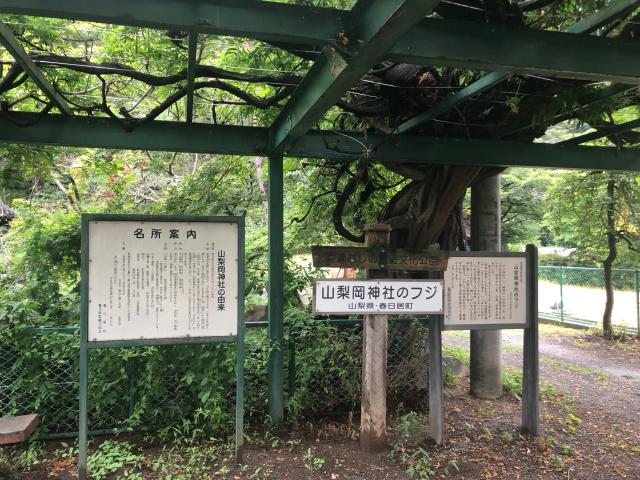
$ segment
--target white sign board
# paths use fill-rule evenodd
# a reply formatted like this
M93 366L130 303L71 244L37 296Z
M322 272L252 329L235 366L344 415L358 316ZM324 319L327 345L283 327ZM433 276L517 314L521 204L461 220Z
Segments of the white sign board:
M88 287L88 341L95 341L204 337L228 337L237 335L239 266L238 261L238 224L209 222L90 220L88 235L89 246Z
M498 329L500 325L527 324L527 277L525 257L461 257L451 256L444 275L445 287L445 326L471 326L495 324Z
M442 313L443 305L443 286L441 280L375 280L316 280L314 286L314 314L320 314L419 314Z

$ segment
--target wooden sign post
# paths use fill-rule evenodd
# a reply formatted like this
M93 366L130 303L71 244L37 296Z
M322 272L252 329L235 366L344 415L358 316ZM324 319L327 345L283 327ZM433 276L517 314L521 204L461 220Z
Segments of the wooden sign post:
M312 251L314 267L364 268L368 279L386 279L392 271L445 271L448 263L448 252L433 250L417 250L389 248L391 227L383 224L369 226L365 228L365 247L313 247ZM364 316L363 327L363 357L360 442L363 452L378 452L384 449L385 441L386 416L388 313L368 313ZM435 315L430 325L431 348L430 353L430 435L437 444L443 444L441 350L440 335L441 307L428 309L428 313ZM407 310L403 313L417 313Z
M386 400L387 382L388 314L370 314L364 316L363 329L362 386L361 411L360 445L362 450L370 453L382 451L385 446L386 418L387 408ZM389 247L391 226L384 224L365 226L365 246L370 247ZM366 278L385 278L384 270L366 269Z

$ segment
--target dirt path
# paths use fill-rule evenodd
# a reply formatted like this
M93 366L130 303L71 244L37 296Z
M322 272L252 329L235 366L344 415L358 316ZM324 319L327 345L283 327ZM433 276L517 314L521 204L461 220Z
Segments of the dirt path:
M588 335L568 330L558 335L545 335L544 328L539 341L541 379L561 390L574 396L581 403L588 405L593 409L599 407L609 415L614 415L628 421L635 420L640 431L640 360L620 350L618 359L603 349L580 340ZM505 366L522 368L522 330L504 330L503 335L503 361ZM468 334L461 335L445 333L443 342L468 348ZM577 340L578 347L569 345Z
M591 348L583 341L577 340L578 347L570 345L568 339L589 337L583 334L569 335L546 335L540 335L539 348L541 357L549 357L572 363L591 370L604 372L611 377L623 380L630 380L640 384L640 360L629 358L625 355L623 350L618 358L612 358L612 354L602 349ZM522 350L523 338L522 332L518 330L504 330L503 335L503 342ZM573 340L575 346L576 340Z
M581 332L552 329L554 333L545 335L544 328L540 340L540 370L541 384L548 385L567 396L569 409L563 413L568 419L560 430L550 427L558 418L560 412L543 408L543 422L544 436L561 437L571 437L571 442L565 438L561 441L571 445L583 462L611 466L610 477L600 472L584 478L630 478L640 478L640 362L638 344L618 345ZM506 368L522 368L522 331L504 331L503 336L503 363ZM469 345L468 333L445 333L444 343L465 348ZM625 465L621 471L614 470L621 464Z

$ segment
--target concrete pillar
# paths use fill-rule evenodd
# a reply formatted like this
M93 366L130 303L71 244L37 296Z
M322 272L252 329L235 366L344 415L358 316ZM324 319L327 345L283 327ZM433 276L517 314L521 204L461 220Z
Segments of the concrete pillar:
M480 330L471 332L470 339L470 385L471 393L478 398L493 399L500 397L503 393L501 351L502 335L500 330ZM501 217L500 194L500 176L497 174L473 185L471 189L471 235L472 251L501 251Z

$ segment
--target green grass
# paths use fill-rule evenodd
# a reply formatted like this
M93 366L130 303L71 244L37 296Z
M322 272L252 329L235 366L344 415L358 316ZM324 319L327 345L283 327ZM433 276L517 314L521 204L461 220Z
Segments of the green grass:
M444 356L452 357L457 359L467 364L467 366L470 362L470 354L467 348L457 346L447 345L443 345L442 350Z
M523 374L522 369L513 367L515 368L505 368L503 371L503 377L504 393L516 399L521 399L523 386ZM544 400L551 400L559 395L560 393L555 385L542 381L540 383L540 398Z

